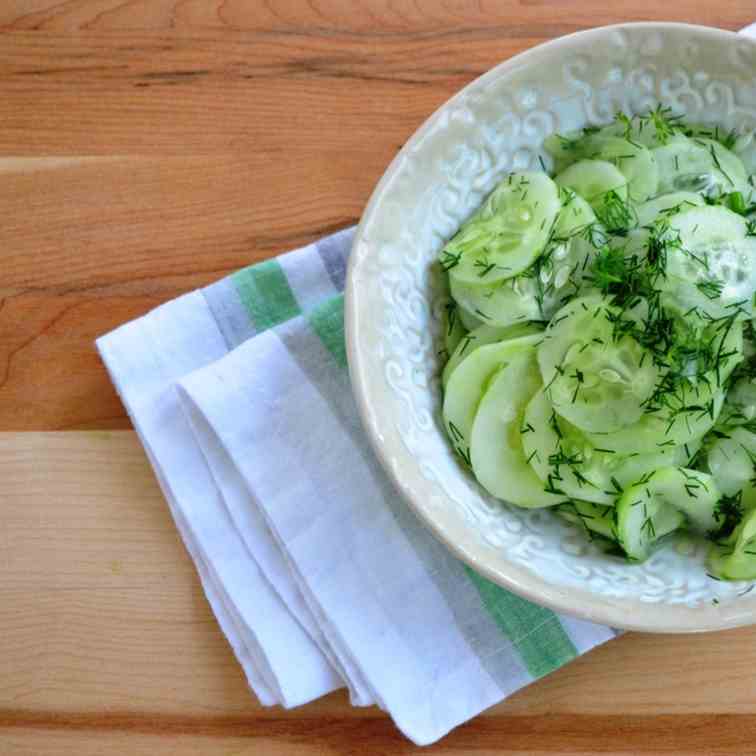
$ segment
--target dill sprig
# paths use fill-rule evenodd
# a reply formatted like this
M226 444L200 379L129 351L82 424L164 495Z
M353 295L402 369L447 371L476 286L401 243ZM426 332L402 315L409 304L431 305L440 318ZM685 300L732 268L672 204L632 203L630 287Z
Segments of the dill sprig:
M655 109L649 112L645 118L654 129L657 141L661 144L667 144L670 138L676 134L682 132L683 128L681 124L682 115L674 115L671 107L659 104Z
M723 175L731 186L734 186L734 182L727 172L724 170L716 153L715 145L709 144L709 151L713 161L716 167Z
M443 271L448 272L459 264L461 260L462 253L461 251L453 252L447 249L444 249L441 254L440 259L440 264Z
M724 282L719 279L711 278L699 282L696 284L696 288L709 299L714 300L719 298L724 288Z
M713 512L714 520L718 523L718 527L707 534L707 538L715 542L720 540L729 536L742 519L744 512L744 508L742 502L742 491L738 491L736 494L729 496L722 496L716 505Z
M630 228L637 224L635 213L631 206L616 190L612 189L605 194L600 205L596 210L597 217L608 233L619 236L625 236Z
M455 327L458 316L457 305L453 300L444 305L444 309L446 313L446 325L447 323L446 333L447 337L450 337Z

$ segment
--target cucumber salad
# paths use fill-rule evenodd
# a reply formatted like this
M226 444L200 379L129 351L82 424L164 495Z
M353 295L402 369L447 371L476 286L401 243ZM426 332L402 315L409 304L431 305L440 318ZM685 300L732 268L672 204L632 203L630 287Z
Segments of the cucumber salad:
M609 552L636 562L646 559L663 536L682 530L710 540L706 570L716 579L756 579L756 337L753 324L756 287L756 189L737 151L739 135L686 123L662 106L643 116L618 115L612 124L548 138L544 144L554 164L553 177L545 170L508 174L441 250L438 262L448 278L451 299L444 312L443 420L452 446L480 483L493 496L525 508L551 507L556 514L579 525Z

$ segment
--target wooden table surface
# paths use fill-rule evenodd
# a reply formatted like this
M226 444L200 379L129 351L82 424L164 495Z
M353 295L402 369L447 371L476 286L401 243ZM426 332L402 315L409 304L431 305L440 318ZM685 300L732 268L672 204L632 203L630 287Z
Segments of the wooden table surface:
M292 712L258 707L213 618L134 434L91 344L96 336L150 308L248 263L286 250L356 221L374 184L396 151L426 116L462 86L503 59L544 40L583 28L625 20L678 20L736 29L756 19L755 1L637 0L617 14L605 0L268 0L5 0L0 6L0 641L0 750L1 754L287 754L397 753L415 750L376 709L351 709L342 692ZM704 636L681 637L628 634L542 680L454 732L431 750L451 754L752 753L756 746L756 628Z

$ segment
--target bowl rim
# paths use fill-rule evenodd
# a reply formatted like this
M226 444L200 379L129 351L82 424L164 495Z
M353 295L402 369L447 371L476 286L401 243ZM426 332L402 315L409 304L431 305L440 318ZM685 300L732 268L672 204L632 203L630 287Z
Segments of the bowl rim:
M579 31L541 43L501 62L469 83L435 110L412 135L393 159L374 188L357 228L347 266L344 309L346 350L350 379L361 422L374 452L394 485L416 516L450 552L486 578L508 590L556 612L622 629L666 633L688 633L721 630L756 623L756 598L717 605L692 606L642 602L636 599L601 596L580 588L555 585L534 572L511 561L505 573L481 560L474 553L481 547L470 533L455 533L453 539L446 528L417 501L390 461L387 448L372 424L366 389L369 370L359 348L360 297L357 282L358 261L354 250L364 242L366 226L374 213L384 191L406 156L423 138L445 111L474 88L515 68L528 64L546 51L550 53L573 44L576 39L605 35L618 30L674 30L726 40L746 41L750 38L732 31L700 25L670 22L632 22L603 26ZM749 41L756 46L756 41L752 36Z

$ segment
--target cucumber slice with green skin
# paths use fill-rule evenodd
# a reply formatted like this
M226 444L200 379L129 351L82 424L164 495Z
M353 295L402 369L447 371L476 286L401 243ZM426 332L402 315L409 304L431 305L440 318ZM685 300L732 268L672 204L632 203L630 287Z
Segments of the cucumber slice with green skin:
M559 516L568 521L584 527L591 541L595 534L616 542L616 529L614 523L614 507L597 505L592 503L578 500L568 502L557 505L554 510Z
M475 313L488 324L504 326L528 320L540 320L549 319L560 305L563 298L575 294L578 289L577 271L588 267L595 250L580 234L596 222L596 216L588 203L573 192L569 192L554 227L553 241L550 247L544 254L538 271L529 271L516 277L492 283L469 283L450 276L451 296L468 312Z
M644 413L644 404L653 392L658 372L651 359L643 362L643 349L631 337L626 337L616 344L612 341L610 332L597 343L586 341L573 345L567 352L561 365L561 370L549 387L548 394L553 406L560 415L582 430L588 432L613 432L632 425L640 420Z
M540 335L533 335L482 346L464 358L451 374L444 393L443 412L445 426L455 449L469 463L470 436L479 403L493 375L519 353L532 347L540 340Z
M734 307L739 306L744 320L751 315L753 297L756 290L756 237L747 236L747 224L743 217L721 206L706 206L679 213L669 219L669 237L678 240L666 256L666 278L662 288L684 308L696 307L714 319L732 314Z
M520 437L520 429L526 403L540 386L540 376L535 359L535 352L532 347L518 353L496 374L479 405L472 429L470 444L470 455L473 472L480 483L494 496L521 507L533 508L550 506L564 501L564 497L544 492L542 483L526 460Z
M623 355L614 351L622 347L622 341L615 343L601 333L603 327L599 310L606 307L598 295L590 295L572 301L554 317L545 332L543 342L538 350L538 359L545 385L560 414L584 429L594 446L627 455L642 450L679 446L701 437L710 430L720 412L725 397L721 386L742 358L742 325L734 323L713 326L714 347L721 356L717 372L712 371L700 379L694 379L699 367L692 355L683 375L692 376L681 380L676 387L651 405L642 402L654 368L651 359L637 365L643 369L633 373L628 366L625 386L631 388L629 397L636 396L635 402L615 402L617 416L613 418L606 412L611 403L603 404L600 412L580 406L581 386L586 384L585 372L577 360L581 357L580 350L589 348L593 338L610 342L611 356ZM639 412L641 416L631 424L615 427ZM608 369L623 375L621 371L609 365ZM650 370L644 378L643 370ZM569 355L570 348L577 354ZM605 416L609 420L603 425Z
M526 320L538 320L541 315L536 295L537 289L534 279L518 276L491 284L473 284L451 277L450 282L451 295L467 310L478 314L488 325L506 326Z
M569 426L564 421L560 422L543 390L539 390L527 404L520 433L522 446L527 460L542 483L543 490L564 498L576 498L610 506L617 495L606 489L611 477L602 462L587 456L583 439L569 431Z
M701 367L693 352L681 351L687 363L677 367L678 380L670 386L668 391L654 395L644 407L644 414L636 423L613 431L586 431L586 435L595 446L610 449L621 454L628 454L638 450L680 446L705 435L717 421L724 402L726 380L742 359L743 349L742 324L730 321L707 327L698 337L702 344L712 339L712 350L720 355L717 368L697 377ZM539 348L539 359L548 341ZM667 376L661 376L660 385ZM688 313L687 321L693 317Z
M541 327L535 324L528 323L502 327L496 326L482 325L464 336L445 365L442 377L442 384L445 388L453 372L462 361L479 347L529 335L535 335L542 332Z
M597 160L601 160L613 163L625 177L628 185L628 198L634 202L642 202L656 195L659 181L659 174L655 159L651 151L640 144L634 144L626 139L619 137L598 134L584 138L584 146L587 157Z
M607 195L611 192L615 192L621 200L626 201L628 197L628 191L627 180L620 170L611 162L595 160L580 160L562 171L555 179L556 184L574 191L588 202L595 211L603 207Z
M548 325L544 334L544 339L538 350L538 361L544 383L547 387L555 379L566 354L573 344L585 338L589 340L593 337L584 332L587 325L591 330L602 328L601 323L588 325L588 321L605 321L600 311L606 302L599 293L592 293L571 301L558 311Z
M445 307L442 322L444 337L444 347L449 358L454 353L458 345L467 332L460 319L458 309L455 303L451 302Z
M756 580L756 508L746 515L730 536L722 541L712 544L707 557L707 567L711 575L719 579L732 580Z
M642 116L636 115L631 116L626 120L618 120L601 129L600 134L620 136L636 144L651 149L663 146L675 132L683 128L669 121L668 117L671 113L663 114L661 119L655 118L653 113L647 113Z
M581 130L549 135L544 141L544 148L549 155L553 158L555 170L558 174L571 164L584 157L581 147L581 142L584 137L584 132Z
M609 237L589 203L579 195L571 190L562 190L565 201L554 228L553 243L541 265L539 272L544 302L544 314L549 318L564 304L566 296L573 296L584 286L583 273L589 270L598 247L602 246Z
M748 174L740 158L733 152L714 139L702 137L693 137L694 142L708 151L718 172L724 175L726 183L722 186L727 191L737 190L748 185Z
M641 202L656 194L658 185L658 169L651 151L641 144L629 141L621 136L602 132L585 136L575 135L573 139L555 137L545 140L546 149L554 158L557 170L561 172L579 160L603 161L613 164L625 178L628 186L628 196L632 201ZM584 196L589 196L582 192L578 192Z
M720 524L718 514L717 505L722 495L713 476L694 469L670 466L659 468L626 491L622 498L629 498L631 509L639 505L635 503L640 501L641 511L654 500L677 511L682 514L688 527L693 531L704 534L716 529Z
M756 131L751 130L737 137L732 150L742 162L748 174L752 174L756 172Z
M682 449L664 448L641 454L635 449L632 457L604 451L592 445L585 435L554 412L543 390L535 394L526 407L520 432L526 458L544 485L544 490L559 495L603 505L613 505L618 495L629 485L660 467L672 465L685 458Z
M588 268L597 250L584 239L576 237L563 243L557 244L536 274L531 276L522 275L493 284L483 285L470 284L452 279L450 285L453 297L467 313L476 312L486 324L504 326L529 320L549 320L561 305L563 300L579 292L581 285L581 271Z
M754 322L752 318L751 321L744 323L743 331L744 341L744 358L751 363L756 363L756 331L754 331Z
M683 384L669 401L674 404L674 409L665 408L657 413L643 415L637 423L612 432L585 432L591 444L603 448L610 449L619 454L630 454L639 449L664 449L688 444L706 434L712 427L721 410L724 399L724 392L715 388L715 378L705 384L700 382L691 385Z
M538 351L538 358L548 398L558 413L583 431L612 432L636 423L644 414L644 402L652 395L658 379L658 370L643 348L629 335L616 342L613 336L613 327L605 314L615 311L603 297L593 295L573 300L560 310L550 322Z
M485 324L486 324L484 320L478 317L471 312L461 303L457 302L458 310L458 316L465 329L469 332L473 331Z
M638 225L642 227L652 224L660 214L670 215L705 205L705 201L701 195L694 192L680 191L662 195L639 205L636 210Z
M697 192L712 196L734 191L747 185L747 175L739 158L714 140L691 138L679 134L674 136L664 145L653 151L659 171L659 181L658 190L660 194L682 190Z
M460 229L441 251L440 260L442 267L449 272L451 278L466 283L491 283L516 276L530 266L545 246L560 207L557 185L544 173L526 172L511 174L491 193L482 206Z
M756 418L756 379L746 377L737 381L727 394L724 406L718 424L726 429L731 426L736 426L749 423Z
M616 249L621 249L626 259L632 258L634 256L639 259L643 258L647 255L649 242L651 235L648 228L639 228L631 228L626 235L620 236L610 236L608 243L611 248Z
M618 500L616 510L617 521L616 525L618 540L628 556L634 560L643 561L649 556L653 544L664 536L682 527L686 521L686 515L678 509L678 501L688 493L683 486L685 479L678 468L663 468L654 473L647 482L628 488ZM691 475L698 471L685 471Z
M756 170L756 131L750 130L737 136L731 150L741 161L748 174L753 174Z
M596 222L596 215L588 202L578 194L572 191L563 190L564 203L559 213L554 230L554 238L570 239L579 231Z
M727 496L733 496L741 492L742 502L745 507L751 509L756 503L756 486L754 482L756 455L756 434L737 426L720 435L709 450L706 459L706 464L720 491Z

